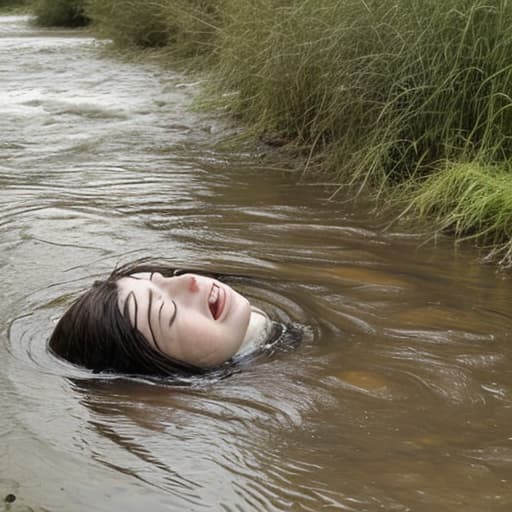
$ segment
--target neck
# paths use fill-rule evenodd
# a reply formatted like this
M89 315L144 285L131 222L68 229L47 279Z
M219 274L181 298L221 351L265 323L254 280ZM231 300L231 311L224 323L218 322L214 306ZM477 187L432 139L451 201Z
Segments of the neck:
M243 341L235 356L240 356L245 355L255 350L264 344L268 337L271 327L271 322L265 312L253 306L251 311L251 315L248 327Z

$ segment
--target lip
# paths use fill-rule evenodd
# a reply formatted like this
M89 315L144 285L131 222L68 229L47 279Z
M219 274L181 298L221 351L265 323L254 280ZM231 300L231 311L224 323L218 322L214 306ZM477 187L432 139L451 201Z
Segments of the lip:
M217 320L222 320L224 314L227 310L226 306L227 304L227 294L225 289L219 282L216 283L219 288L219 298L218 300L219 304L218 309Z
M228 308L227 309L228 296L226 290L220 282L214 281L210 290L210 294L214 286L217 286L218 290L218 297L217 302L218 304L216 313L216 319L215 316L213 320L220 321L223 317Z

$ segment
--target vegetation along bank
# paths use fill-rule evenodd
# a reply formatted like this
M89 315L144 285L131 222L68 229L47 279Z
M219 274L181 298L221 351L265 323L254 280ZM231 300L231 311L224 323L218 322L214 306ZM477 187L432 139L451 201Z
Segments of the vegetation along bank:
M435 220L435 227L453 233L457 239L471 238L488 249L494 259L504 265L512 265L512 0L237 0L35 0L34 9L40 24L83 24L92 21L98 31L122 47L159 48L169 63L180 63L209 74L217 96L227 110L255 132L305 150L308 169L328 172L337 182L357 186L359 191L374 192L382 199L401 207L408 218Z

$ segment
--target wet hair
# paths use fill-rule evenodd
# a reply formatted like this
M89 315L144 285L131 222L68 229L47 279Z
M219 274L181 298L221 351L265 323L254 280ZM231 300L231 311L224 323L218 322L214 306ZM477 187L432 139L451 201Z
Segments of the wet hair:
M190 272L216 278L224 282L228 276L192 270L178 269L163 265L144 263L135 263L116 268L105 281L94 281L93 286L77 299L59 320L49 340L49 348L56 355L76 365L89 369L96 373L111 373L134 376L164 377L178 383L187 383L190 378L208 375L222 378L234 372L240 361L230 360L213 369L205 369L176 360L152 347L141 332L132 324L126 311L121 312L118 303L118 280L132 274L146 272L158 272L167 277L179 275ZM277 340L284 339L293 331L274 322L268 348Z

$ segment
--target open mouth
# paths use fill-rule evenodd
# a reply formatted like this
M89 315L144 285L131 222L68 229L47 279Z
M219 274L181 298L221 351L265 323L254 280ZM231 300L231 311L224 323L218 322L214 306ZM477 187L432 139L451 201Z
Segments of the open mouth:
M218 285L214 283L212 286L208 299L208 303L210 311L214 319L217 320L221 315L224 305L224 293L222 289Z

